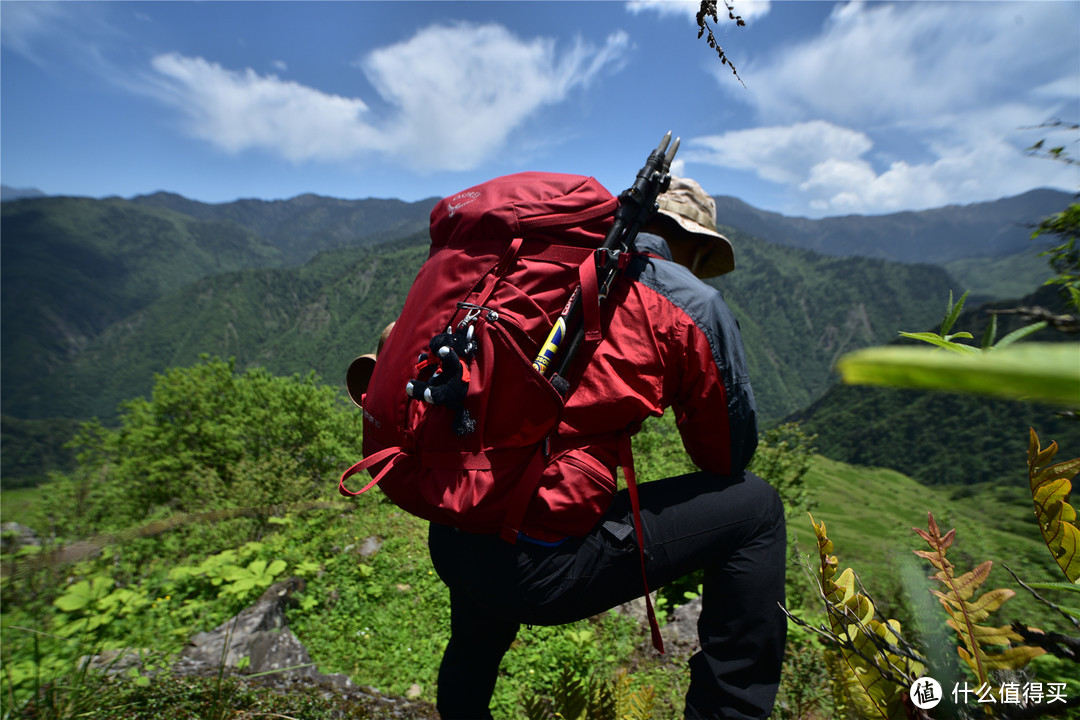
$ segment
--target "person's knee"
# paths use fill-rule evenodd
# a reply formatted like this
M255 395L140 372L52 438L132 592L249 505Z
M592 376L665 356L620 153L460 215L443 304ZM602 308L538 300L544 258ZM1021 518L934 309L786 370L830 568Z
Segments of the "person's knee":
M768 482L748 470L744 475L744 481L747 485L749 491L753 494L755 506L759 508L762 514L762 527L767 528L779 527L783 533L785 518L785 511L782 498L777 490Z

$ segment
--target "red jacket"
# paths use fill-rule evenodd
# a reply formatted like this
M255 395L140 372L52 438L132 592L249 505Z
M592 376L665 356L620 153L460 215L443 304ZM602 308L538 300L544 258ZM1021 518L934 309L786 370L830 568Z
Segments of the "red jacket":
M757 444L756 410L738 324L719 292L674 262L662 238L643 233L636 240L641 257L634 258L606 306L604 338L591 355L585 352L574 361L585 372L574 380L553 451L537 492L527 511L522 532L535 539L552 540L574 533L574 528L591 527L608 506L616 488L614 469L618 464L618 437L623 432L634 432L646 418L672 408L686 451L699 469L724 475L741 472L751 459ZM590 482L565 481L571 475L586 476Z

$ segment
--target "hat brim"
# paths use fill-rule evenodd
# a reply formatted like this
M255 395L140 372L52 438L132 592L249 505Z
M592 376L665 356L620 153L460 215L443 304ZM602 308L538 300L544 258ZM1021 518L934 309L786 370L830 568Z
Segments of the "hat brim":
M705 243L708 247L707 253L701 265L698 269L697 275L702 278L716 277L730 272L735 269L733 246L728 238L690 219L678 214L661 209L657 212L657 216L687 239Z
M367 388L374 370L376 358L375 354L365 354L353 360L346 373L346 388L350 398L358 407L362 407L362 400Z

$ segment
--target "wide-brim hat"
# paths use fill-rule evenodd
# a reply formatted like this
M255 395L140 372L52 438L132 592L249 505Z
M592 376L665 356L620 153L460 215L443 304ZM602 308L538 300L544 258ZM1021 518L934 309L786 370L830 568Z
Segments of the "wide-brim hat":
M370 353L359 356L351 362L346 374L346 388L350 398L358 407L362 407L361 401L366 391L373 373L378 353L381 351L395 323L391 322L383 331L378 342L376 353Z
M694 240L705 244L704 252L697 268L692 268L698 277L707 278L725 274L736 268L731 241L717 231L715 202L695 180L672 176L668 190L658 196L659 209L657 216L668 228L687 239Z

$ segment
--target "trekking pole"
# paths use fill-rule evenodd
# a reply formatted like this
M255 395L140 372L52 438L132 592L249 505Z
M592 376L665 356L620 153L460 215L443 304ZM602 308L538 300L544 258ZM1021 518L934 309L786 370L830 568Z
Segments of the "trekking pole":
M615 213L613 223L597 253L598 301L602 305L620 269L619 257L624 253L634 251L636 238L641 228L651 219L657 208L657 197L670 186L669 168L680 143L679 137L668 147L672 137L669 130L639 171L633 185L619 194L619 206ZM533 367L543 375L550 376L551 383L560 394L566 396L569 387L565 375L584 340L586 332L582 319L584 311L581 284L574 290L533 363Z

